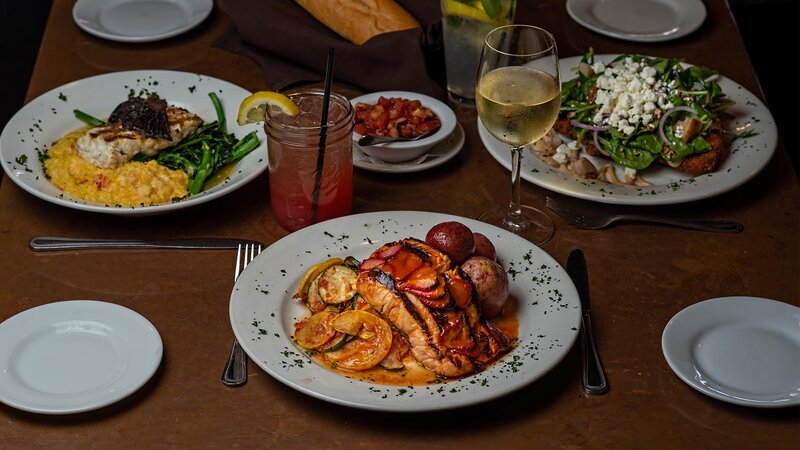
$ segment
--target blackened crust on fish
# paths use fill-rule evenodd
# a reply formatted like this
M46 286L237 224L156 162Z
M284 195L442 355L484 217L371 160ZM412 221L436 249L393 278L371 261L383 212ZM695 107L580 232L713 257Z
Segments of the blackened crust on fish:
M146 98L134 97L127 100L119 104L110 115L108 120L109 124L113 124L120 123L125 130L138 132L145 136L164 139L171 139L170 128L166 112L167 104L164 100L153 94Z

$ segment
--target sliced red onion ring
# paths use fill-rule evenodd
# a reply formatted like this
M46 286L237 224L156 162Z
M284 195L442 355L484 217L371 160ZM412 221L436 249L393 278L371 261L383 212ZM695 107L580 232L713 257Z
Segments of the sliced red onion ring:
M666 145L670 145L671 141L667 139L667 137L664 131L664 127L666 122L666 119L672 114L679 111L687 112L693 115L693 117L696 116L696 111L690 107L686 106L678 106L664 112L660 120L658 128L660 137Z
M597 132L598 131L605 131L611 128L608 126L597 126L584 124L573 119L571 121L570 119L570 124L576 127L585 129Z
M606 156L610 156L601 146L599 142L598 136L598 132L602 130L595 130L593 133L593 142L596 149L602 154Z

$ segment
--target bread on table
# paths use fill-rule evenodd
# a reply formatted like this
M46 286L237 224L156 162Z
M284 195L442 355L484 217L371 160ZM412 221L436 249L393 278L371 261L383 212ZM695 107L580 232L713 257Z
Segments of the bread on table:
M406 30L420 27L419 23L401 6L393 0L296 0L297 3L319 21L338 34L356 44L361 45L373 37L383 33Z

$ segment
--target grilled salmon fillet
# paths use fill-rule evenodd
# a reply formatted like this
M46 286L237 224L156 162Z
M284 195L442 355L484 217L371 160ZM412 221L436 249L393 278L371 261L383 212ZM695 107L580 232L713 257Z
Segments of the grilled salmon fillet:
M141 132L125 129L121 122L95 127L90 129L76 141L75 146L77 151L82 158L100 168L110 168L119 167L132 159L136 154L143 153L149 156L156 156L160 151L178 143L190 135L202 125L203 121L199 116L179 107L170 106L166 108L166 116L169 127L170 139L147 136Z
M416 239L407 239L387 244L375 251L371 257L362 263L357 283L357 290L366 301L395 328L408 344L410 353L421 365L441 376L452 377L467 375L481 370L511 348L510 339L489 322L481 317L474 288L466 275L459 269L450 269L450 260L445 254Z

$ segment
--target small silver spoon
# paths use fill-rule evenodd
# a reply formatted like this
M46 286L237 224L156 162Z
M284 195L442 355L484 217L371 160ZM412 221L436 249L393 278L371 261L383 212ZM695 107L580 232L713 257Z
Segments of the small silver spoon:
M439 126L415 137L411 138L395 137L371 135L363 135L358 141L358 145L362 147L394 142L405 142L418 140L428 136L439 130Z

